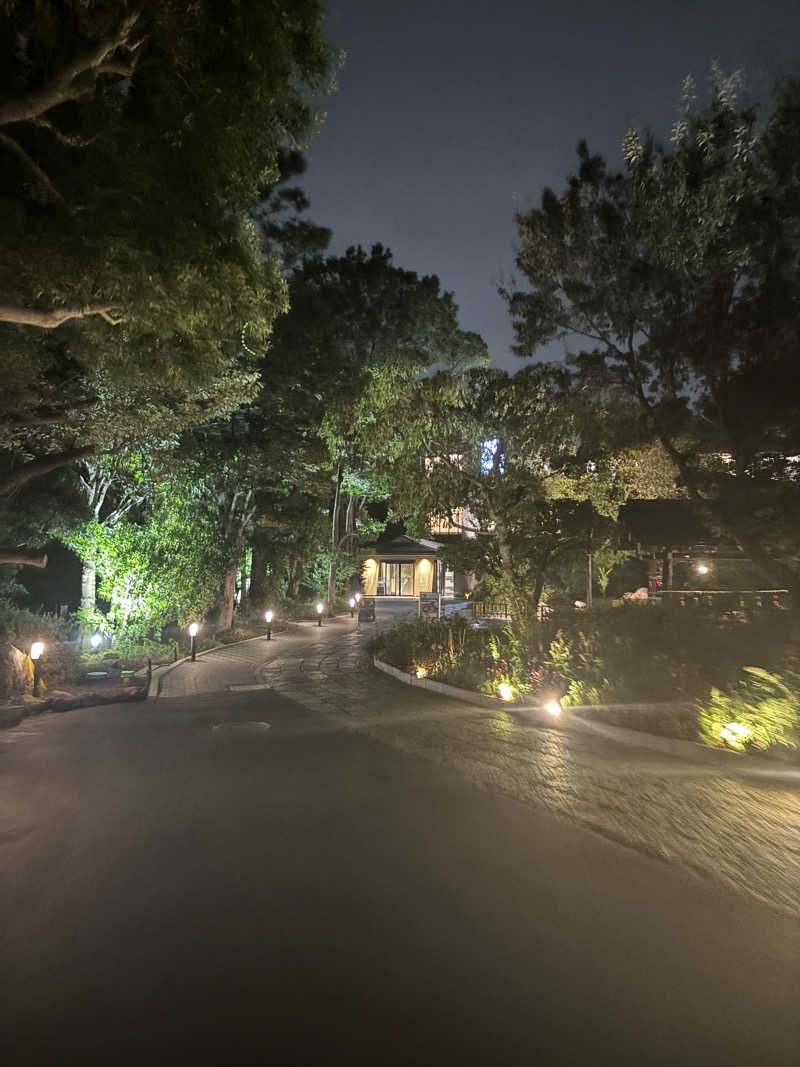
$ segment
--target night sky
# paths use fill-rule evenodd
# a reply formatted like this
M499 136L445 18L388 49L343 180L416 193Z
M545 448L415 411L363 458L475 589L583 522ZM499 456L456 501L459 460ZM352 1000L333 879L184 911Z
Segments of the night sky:
M308 153L309 168L303 180L314 220L334 228L332 252L380 241L392 249L397 265L423 273L436 273L459 304L461 326L482 333L495 365L516 369L522 364L510 351L512 333L507 309L495 289L514 273L514 209L535 205L545 185L560 190L575 161L575 144L584 136L591 147L619 166L621 137L628 126L649 127L665 140L674 117L684 76L691 74L703 92L713 59L726 71L744 67L748 97L766 102L779 75L800 71L800 4L798 0L663 2L657 6L647 0L612 0L605 4L560 0L541 3L465 0L329 0L328 36L347 56L336 93L326 104L328 120ZM558 358L561 347L541 354Z

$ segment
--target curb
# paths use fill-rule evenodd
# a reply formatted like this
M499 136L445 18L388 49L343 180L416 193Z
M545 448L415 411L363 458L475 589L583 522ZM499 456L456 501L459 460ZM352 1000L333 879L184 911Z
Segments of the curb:
M541 705L509 702L424 678L420 679L386 663L374 655L373 666L404 684L420 688L470 704L517 714L525 711L524 719L534 718L538 722L545 721L550 727L576 729L582 732L595 734L628 746L648 749L693 762L713 765L730 769L735 766L749 774L774 778L786 778L800 783L800 767L788 766L777 761L722 749L715 749L697 742L675 739L584 719L573 712L564 719L554 720L541 709Z
M137 703L146 699L143 688L131 687L129 695L121 696L117 694L113 698L105 697L100 694L86 694L82 696L48 699L37 705L15 705L0 709L0 730L13 728L28 718L49 713L61 714L69 711L118 704Z

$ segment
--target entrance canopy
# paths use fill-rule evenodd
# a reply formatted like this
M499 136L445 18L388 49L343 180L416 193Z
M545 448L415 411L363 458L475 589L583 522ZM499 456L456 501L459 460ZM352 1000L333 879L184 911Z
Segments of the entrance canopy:
M364 562L363 571L363 586L365 596L415 597L424 592L440 592L440 566L436 558L437 550L442 547L440 543L423 539L418 541L401 534L384 542L378 541L374 549Z

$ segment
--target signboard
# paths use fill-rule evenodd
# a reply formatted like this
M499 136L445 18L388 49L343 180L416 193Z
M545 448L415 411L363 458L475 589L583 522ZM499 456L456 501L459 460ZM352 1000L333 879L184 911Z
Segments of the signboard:
M439 593L419 593L419 616L424 619L429 620L435 619L439 617L441 613L441 597Z
M359 603L358 622L376 622L375 611L375 597L362 597Z

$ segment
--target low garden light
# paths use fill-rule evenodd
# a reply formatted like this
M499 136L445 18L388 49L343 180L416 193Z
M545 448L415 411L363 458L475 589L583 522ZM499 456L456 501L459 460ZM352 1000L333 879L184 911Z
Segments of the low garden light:
M705 563L697 563L696 568L697 572L701 575L706 575L710 572L710 567Z
M498 692L501 698L506 701L513 701L514 693L512 686L507 683L500 683L498 686Z
M189 625L188 630L190 637L190 644L191 662L196 662L196 640L199 629L199 623L193 622Z
M361 599L361 595L360 592L357 592L354 598L357 604L359 604Z
M102 641L102 635L98 633L94 633L90 638L90 643L93 648L97 649L101 645Z
M321 627L322 625L322 617L324 610L324 605L321 601L316 604L316 610L318 617L318 626Z
M352 619L354 616L354 612L356 601L354 597L351 597L349 600L350 614Z
M562 709L559 700L551 700L544 705L544 710L549 714L555 717L560 716Z
M40 691L40 661L44 648L43 642L38 641L31 644L30 657L34 665L33 688L33 696L38 698Z
M274 616L272 611L268 610L265 614L265 619L267 627L267 634L266 636L267 640L271 640L271 626Z

